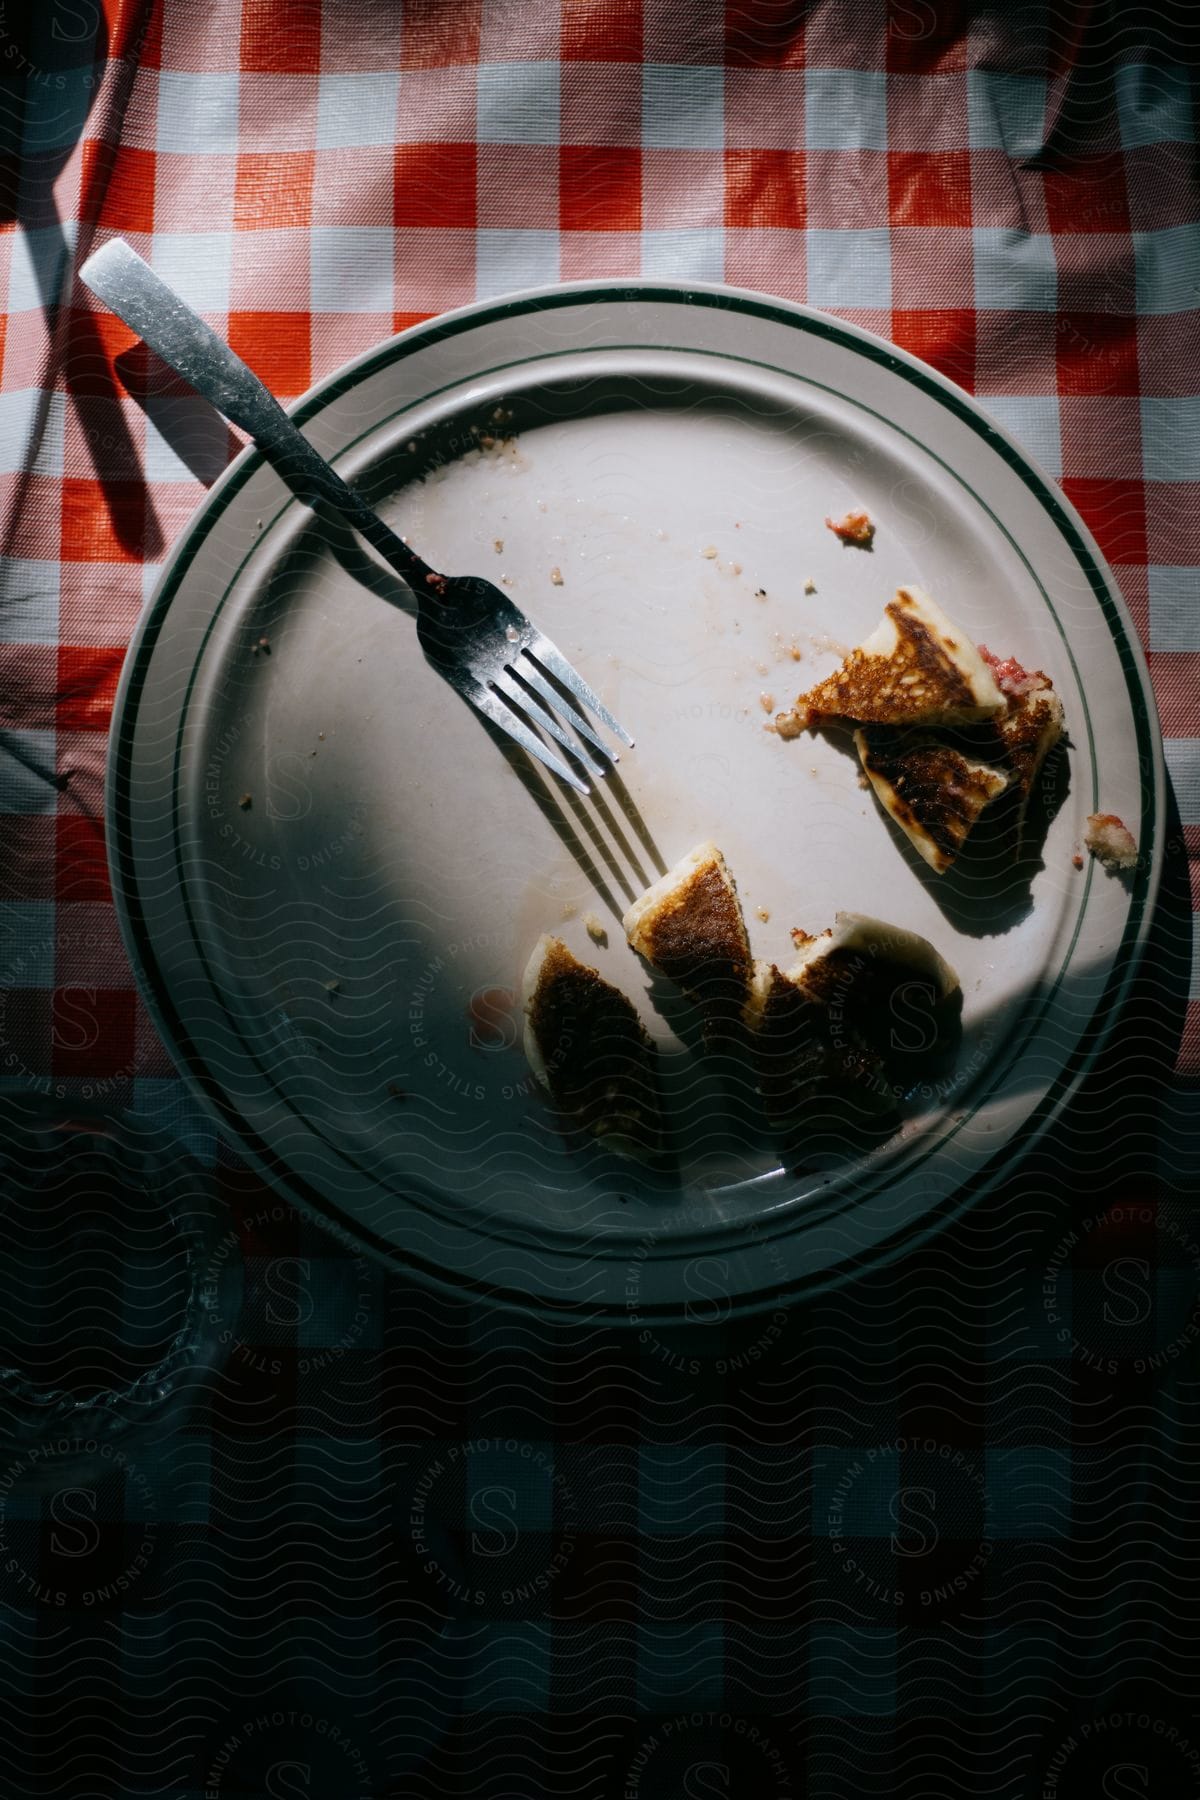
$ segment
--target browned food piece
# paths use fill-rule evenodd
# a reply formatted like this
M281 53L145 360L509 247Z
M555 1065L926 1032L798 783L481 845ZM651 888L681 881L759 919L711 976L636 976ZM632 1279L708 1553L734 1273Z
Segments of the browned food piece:
M863 768L880 803L933 870L944 874L952 865L984 809L1009 787L1010 776L999 768L973 758L930 732L868 725L855 731L854 740Z
M843 542L867 549L872 543L876 528L867 511L861 508L854 508L846 512L841 519L835 520L826 515L825 521L826 527Z
M749 992L753 962L736 886L719 849L710 841L697 847L643 894L625 914L622 921L630 946L657 970L679 986L702 1010L709 1038L735 1030Z
M1001 715L1007 702L988 666L965 634L957 629L929 596L914 586L898 589L876 631L848 655L839 669L797 699L794 711L800 726L836 721L901 725L965 725Z
M955 1033L962 1000L959 978L928 940L912 932L857 913L837 912L833 931L814 937L794 933L799 956L788 974L808 999L828 1010L829 1030L835 1042L859 1043L894 1065L940 1054Z
M1010 769L1020 794L1017 828L1018 846L1030 799L1037 777L1048 755L1061 738L1065 726L1062 704L1049 679L1042 671L1024 672L1013 658L997 667L997 677L1007 698L1007 711L988 725L984 735L995 734L999 760ZM991 662L989 654L981 645L981 653ZM1019 679L1011 672L1019 670Z
M662 1149L662 1128L657 1075L657 1053L630 1000L591 968L578 961L561 939L545 934L535 947L524 976L525 1052L536 1077L562 1111L571 1116L584 1130L618 1153L645 1159L655 1155Z
M846 1033L831 1032L828 1011L772 962L757 962L744 1017L752 1042L758 1085L767 1119L775 1130L787 1133L838 1121L876 1122L895 1111L895 1100L883 1057Z
M1119 816L1109 813L1096 813L1088 816L1088 827L1084 840L1087 850L1110 872L1125 872L1137 866L1138 848L1136 840Z

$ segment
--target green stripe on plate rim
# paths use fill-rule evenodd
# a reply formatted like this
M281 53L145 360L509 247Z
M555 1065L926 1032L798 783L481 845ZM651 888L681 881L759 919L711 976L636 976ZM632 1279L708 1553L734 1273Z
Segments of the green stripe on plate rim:
M564 306L636 299L737 310L838 343L908 380L971 427L1015 471L1053 519L1088 578L1113 638L1131 702L1142 777L1143 841L1154 842L1157 823L1154 781L1144 772L1156 764L1149 714L1135 659L1103 574L1058 496L1020 450L994 429L966 394L924 366L897 355L887 345L831 319L784 309L751 297L706 291L648 287L586 288L560 290L469 311L463 316L419 326L368 352L316 390L290 414L299 426L367 377L432 344L481 325ZM155 1011L170 1024L172 1041L183 1049L190 1072L216 1111L269 1168L275 1168L275 1156L230 1103L208 1071L177 1012L151 955L128 830L121 828L122 809L126 820L132 776L132 745L138 700L162 619L186 574L196 550L219 516L265 459L251 445L220 479L202 514L180 540L122 678L117 737L111 755L116 889L128 912L131 933L143 954L144 976ZM1154 858L1137 870L1127 921L1108 982L1066 1065L1025 1122L1022 1137L1030 1143L1102 1049L1107 1030L1082 1052L1091 1025L1106 1013L1110 1022L1134 975L1134 959L1128 955L1141 936ZM347 1242L359 1247L364 1239L383 1257L421 1267L443 1285L450 1279L447 1272L358 1224L351 1233L329 1210L329 1203L290 1169L276 1170ZM757 367L837 396L916 443L914 436L872 408L830 386L763 361L722 352L691 349L679 352ZM1026 567L1058 629L1081 695L1086 695L1069 644L1049 596L1017 543L981 497L927 445L920 445L970 495L1004 535ZM1078 939L1092 875L1090 866L1071 940L1056 979L1001 1069L981 1074L991 1092L1005 1076L1054 997ZM181 710L174 772L176 861L179 867L178 801L182 726L204 649L230 591L257 546L252 546L235 570L212 615L194 659ZM899 1165L890 1162L884 1181L911 1174L937 1149L952 1141L987 1097L985 1093L938 1139ZM339 458L397 417L461 384L462 378L414 399L339 448ZM577 353L565 351L539 354L471 373L473 378ZM987 1180L994 1158L954 1193L956 1210ZM897 1244L932 1228L947 1208L943 1204L897 1235ZM803 1279L754 1294L754 1304L765 1304L804 1285ZM180 892L200 961L209 970L184 883ZM1094 735L1084 699L1095 804L1096 770ZM605 345L604 350L671 350L667 345ZM463 1278L456 1285L503 1297L502 1291ZM243 1046L269 1087L276 1085L253 1051ZM771 1237L794 1228L791 1214L780 1208L781 1226ZM817 1284L826 1287L839 1276L836 1269L818 1275ZM289 499L270 520L271 525L301 501ZM856 1205L867 1202L878 1186L856 1197ZM513 1243L512 1236L488 1233L498 1242ZM528 1304L531 1297L518 1292L507 1297ZM673 1253L688 1254L682 1243Z

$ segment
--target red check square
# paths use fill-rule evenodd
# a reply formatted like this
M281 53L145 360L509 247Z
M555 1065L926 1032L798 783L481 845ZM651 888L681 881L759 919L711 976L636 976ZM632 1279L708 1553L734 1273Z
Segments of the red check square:
M972 215L970 152L963 151L893 151L888 153L889 218L892 226L922 226L929 227L971 225Z
M104 731L110 724L113 704L125 652L119 645L101 648L60 645L57 654L57 722L60 729L66 731Z
M561 55L564 60L596 63L619 62L637 63L642 60L643 48L642 0L562 0L561 25Z
M272 153L250 153L237 156L233 227L237 230L299 228L307 229L312 223L312 196L314 172L314 154L311 150Z
M560 227L567 231L639 231L642 224L642 154L640 149L613 145L593 146L564 145L560 151Z
M772 228L803 229L807 221L805 153L797 151L758 149L732 149L725 152L725 225L734 228L768 227Z
M1104 555L1112 562L1143 562L1147 560L1146 496L1141 481L1076 477L1063 479L1062 485L1068 497L1078 509L1096 538Z
M402 143L396 147L394 165L394 224L398 227L472 229L476 228L477 152L474 142L431 142Z
M61 813L56 820L56 859L55 896L59 901L96 903L112 901L102 820L98 816L80 813Z
M1059 393L1077 395L1119 394L1132 396L1139 392L1138 326L1135 320L1115 313L1059 312L1056 323L1057 376Z
M303 393L311 384L310 314L303 312L236 311L229 314L228 337L231 348L245 360L270 390L276 394L293 397Z
M240 59L242 70L264 73L318 73L321 65L321 4L290 4L282 15L276 0L242 0Z
M897 345L924 360L968 390L973 390L975 384L976 314L972 308L948 309L898 309L893 311L892 336Z
M87 139L82 149L81 193L85 196L95 195L102 225L118 233L151 233L154 228L156 157L152 151L126 146L117 146L98 139Z
M51 996L50 1018L51 1064L53 1074L68 1078L108 1079L132 1076L136 1069L135 1038L135 996L132 989L111 989L83 985L56 987Z
M1079 233L1128 232L1131 226L1125 183L1125 161L1120 153L1062 158L1056 167L1044 170L1047 220L1051 231L1057 233Z
M147 522L146 491L142 481L68 478L62 482L62 501L60 555L67 561L96 562L142 561L147 552Z

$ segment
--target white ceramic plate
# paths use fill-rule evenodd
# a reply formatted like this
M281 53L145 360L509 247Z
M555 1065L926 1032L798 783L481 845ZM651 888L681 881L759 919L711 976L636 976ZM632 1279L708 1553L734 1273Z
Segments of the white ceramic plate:
M963 1049L953 1078L912 1105L904 1130L872 1155L789 1174L766 1137L730 1139L691 1052L679 1006L652 1000L647 973L624 944L618 914L656 869L615 794L582 803L513 763L423 661L400 586L349 541L329 542L255 453L243 454L215 487L176 548L126 663L113 736L110 835L117 904L146 996L180 1067L242 1152L296 1201L422 1278L533 1303L643 1321L685 1317L690 1296L718 1285L742 1307L775 1304L908 1242L972 1197L1055 1115L1132 972L1158 879L1162 771L1153 702L1130 622L1093 540L1059 492L960 390L881 340L815 312L723 288L568 286L467 309L387 342L314 390L294 416L436 567L508 578L513 596L579 665L638 739L620 765L629 807L665 864L712 836L737 876L756 953L786 959L791 925L819 931L844 907L925 933L960 972L965 998ZM1064 700L1072 747L1038 862L1014 871L990 857L938 881L887 823L835 742L771 736L759 696L783 706L872 628L899 582L921 583L980 641L1050 673ZM680 1178L657 1177L563 1136L528 1076L511 996L536 937L549 928L636 998L662 1049L667 1095L687 1112ZM1143 848L1132 882L1072 866L1089 811L1123 815ZM879 524L872 552L842 547L822 522L860 501ZM592 909L608 924L608 948L593 946L582 922Z

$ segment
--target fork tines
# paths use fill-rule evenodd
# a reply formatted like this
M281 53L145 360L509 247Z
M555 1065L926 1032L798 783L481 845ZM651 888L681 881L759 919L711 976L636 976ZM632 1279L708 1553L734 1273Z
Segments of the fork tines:
M483 709L528 751L576 790L587 795L589 788L529 727L534 724L570 753L592 775L603 777L619 758L562 690L565 686L583 705L591 709L624 744L632 748L633 740L603 703L551 641L534 631L490 687L507 704L501 717L499 707L487 706Z

